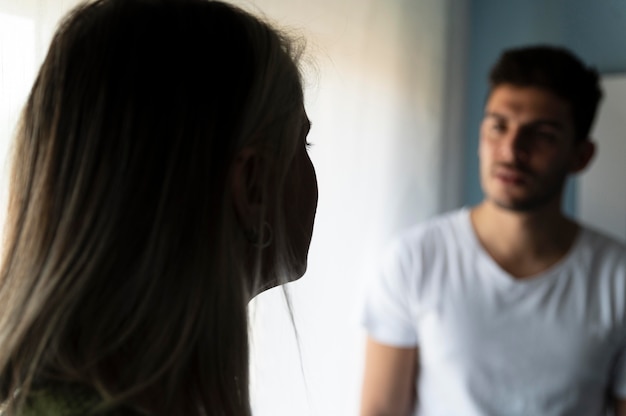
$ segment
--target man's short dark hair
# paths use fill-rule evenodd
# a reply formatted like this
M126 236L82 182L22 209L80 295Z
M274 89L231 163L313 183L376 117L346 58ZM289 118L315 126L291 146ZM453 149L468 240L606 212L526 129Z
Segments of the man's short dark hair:
M594 68L588 67L570 51L561 47L541 45L511 49L504 51L492 69L489 78L491 90L502 84L510 84L522 87L534 87L548 90L570 104L575 131L576 140L583 140L589 137L589 133L602 95L598 73Z

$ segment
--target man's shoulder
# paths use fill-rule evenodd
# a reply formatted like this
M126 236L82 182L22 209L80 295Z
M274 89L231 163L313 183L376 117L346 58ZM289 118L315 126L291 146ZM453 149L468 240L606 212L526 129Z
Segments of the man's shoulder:
M579 235L579 240L569 258L573 260L571 264L577 269L587 271L587 273L595 277L591 282L595 282L599 284L620 285L626 284L626 243L606 234L591 227L583 226ZM616 291L616 293L623 291Z
M584 249L591 251L597 256L610 256L622 260L626 265L626 243L616 238L594 228L586 225L581 225L581 233L580 242Z
M440 214L405 229L396 236L388 247L387 255L394 258L413 259L419 259L430 262L447 258L453 248L463 250L472 246L471 228L468 209L464 208Z
M469 225L469 211L466 207L437 215L414 225L402 231L398 236L397 240L406 244L418 243L424 240L429 240L441 238L447 238L452 234L456 235L466 233Z

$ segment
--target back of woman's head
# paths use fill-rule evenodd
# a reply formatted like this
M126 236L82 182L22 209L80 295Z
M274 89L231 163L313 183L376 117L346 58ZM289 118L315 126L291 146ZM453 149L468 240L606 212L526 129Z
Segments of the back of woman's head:
M60 25L28 99L14 147L9 210L0 294L3 311L0 315L0 380L5 400L51 382L78 383L92 387L105 397L166 414L215 414L248 414L246 305L262 278L249 272L264 270L259 247L251 248L238 221L227 186L236 155L245 147L259 149L273 161L254 174L260 175L261 194L280 200L281 187L296 144L289 132L301 113L302 91L294 54L287 39L253 16L220 2L197 0L100 0L78 7ZM258 230L266 217L274 224L272 271L290 268L290 250L282 222L281 203L272 203L259 219Z

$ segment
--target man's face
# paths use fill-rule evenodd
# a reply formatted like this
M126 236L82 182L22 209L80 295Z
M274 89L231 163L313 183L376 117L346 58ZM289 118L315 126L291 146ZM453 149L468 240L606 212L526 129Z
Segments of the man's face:
M576 166L581 146L575 143L575 135L571 111L569 104L547 90L533 87L519 87L508 84L503 84L493 89L486 105L484 118L481 126L479 152L481 181L486 200L491 202L502 208L518 211L532 211L553 203L559 203L566 177Z

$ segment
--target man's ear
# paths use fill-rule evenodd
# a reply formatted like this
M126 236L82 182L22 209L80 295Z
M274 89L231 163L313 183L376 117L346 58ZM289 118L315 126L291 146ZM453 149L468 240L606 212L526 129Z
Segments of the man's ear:
M577 144L576 143L575 155L570 168L570 173L578 173L584 170L588 166L592 159L595 153L596 147L595 143L589 138Z
M267 158L259 150L252 147L245 147L236 154L233 164L230 185L230 189L237 218L245 231L260 223L264 208L264 199L263 178L266 168Z

